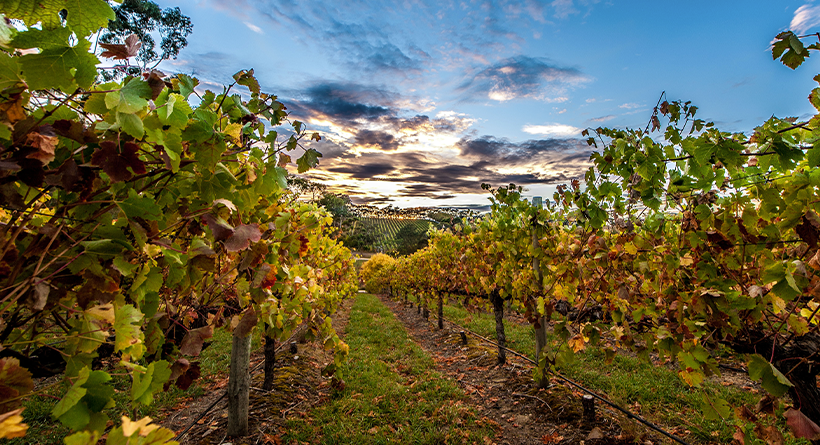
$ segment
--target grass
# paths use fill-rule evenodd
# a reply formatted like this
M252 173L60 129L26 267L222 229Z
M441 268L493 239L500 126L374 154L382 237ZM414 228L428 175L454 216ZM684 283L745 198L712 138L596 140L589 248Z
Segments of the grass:
M576 361L558 370L565 376L589 388L604 394L612 401L643 416L649 420L671 429L680 426L692 433L686 440L694 438L700 442L730 443L735 430L733 420L708 420L701 414L704 392L727 400L731 406L754 405L763 394L762 390L759 394L733 386L724 386L713 380L706 383L703 390L690 388L678 376L676 370L654 364L627 354L618 354L611 363L607 363L605 353L589 349L576 354ZM444 317L488 338L495 339L495 321L492 312L470 313L456 302L444 306ZM505 321L505 331L509 348L534 359L535 343L534 329L529 325ZM790 438L786 443L807 443ZM557 339L549 333L549 343ZM785 425L781 420L781 430L786 430Z
M490 426L477 419L475 411L465 404L466 397L456 384L436 372L433 360L420 347L410 340L403 326L377 298L369 294L358 294L351 312L345 341L350 345L350 354L347 362L339 370L347 384L343 390L334 392L329 402L313 410L307 418L295 418L288 421L288 433L284 440L315 444L375 444L396 443L421 444L484 443L484 437L493 437L494 431Z
M167 391L156 393L152 404L147 406L139 405L133 408L130 402L131 379L121 367L107 370L113 377L111 382L115 389L114 397L115 406L104 411L117 425L121 416L127 416L133 419L140 419L148 415L155 421L160 421L169 410L177 409L187 401L204 395L209 387L215 380L226 377L230 359L231 343L231 334L223 330L216 330L210 346L201 352L199 359L202 377L186 390L181 390L173 385ZM52 418L51 413L59 398L64 394L68 387L64 382L58 382L41 393L28 398L23 404L24 410L22 415L29 428L25 437L6 441L10 445L43 444L62 444L64 437L71 434L71 430ZM258 332L253 339L252 350L257 350L262 346Z

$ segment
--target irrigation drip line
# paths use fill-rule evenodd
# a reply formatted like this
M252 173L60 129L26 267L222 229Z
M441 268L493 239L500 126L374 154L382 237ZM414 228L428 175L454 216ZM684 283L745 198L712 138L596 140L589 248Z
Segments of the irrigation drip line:
M548 369L548 372L558 378L583 391L602 402L619 411L628 417L634 419L655 431L683 445L691 445L678 437L664 430L660 427L649 421L606 399L595 392L579 384L564 376L556 371ZM502 347L496 342L478 334L452 321L442 317L443 320L474 336L479 338L497 347ZM536 362L528 357L506 347L501 348L523 359L532 364L537 366ZM439 318L434 314L430 314L434 317Z
M178 441L187 434L196 423L203 418L221 401L225 398L228 392L227 388L218 399L213 402L195 419L181 432L173 440ZM248 372L252 375L264 365L265 361L264 359ZM274 352L278 352L293 339L295 334L290 337L277 348Z

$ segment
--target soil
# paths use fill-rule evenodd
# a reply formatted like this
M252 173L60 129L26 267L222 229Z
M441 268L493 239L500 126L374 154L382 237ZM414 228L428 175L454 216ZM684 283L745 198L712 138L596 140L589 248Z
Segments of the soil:
M591 422L584 419L580 393L558 380L551 381L548 390L538 389L532 379L532 365L510 354L505 365L497 365L496 347L468 335L467 345L463 344L458 330L448 329L438 330L432 317L427 321L417 312L417 308L382 297L383 301L403 323L411 337L434 358L438 372L457 382L469 397L469 403L483 419L499 427L495 437L485 439L485 445L547 444L620 445L639 443L647 445L666 443L658 435L647 433L645 429L597 403L596 419ZM207 396L185 402L171 409L162 424L178 433L194 423L184 436L178 439L181 444L258 444L283 445L281 434L288 418L307 417L311 409L326 402L330 398L332 380L322 377L320 371L327 364L333 359L317 342L304 342L299 345L297 354L292 354L285 348L277 352L276 384L272 392L262 391L261 353L251 357L251 368L259 368L253 375L250 402L250 435L233 441L226 439L227 415L226 400L221 400L200 419L200 415L225 392L227 377L214 383ZM343 338L353 300L348 300L334 316L333 325Z
M582 444L587 445L632 444L636 442L633 436L624 432L620 425L621 419L614 418L601 412L601 406L597 407L596 420L592 422L584 420L581 395L557 380L552 380L547 390L538 389L532 378L532 366L527 362L510 354L507 355L507 363L501 366L497 362L497 348L470 335L465 346L458 331L447 327L439 331L432 316L428 322L417 312L417 308L386 298L381 299L404 324L410 336L434 358L439 372L456 381L469 396L471 405L483 416L497 424L502 431L489 443L500 445L535 444ZM663 443L648 436L639 442L648 443Z

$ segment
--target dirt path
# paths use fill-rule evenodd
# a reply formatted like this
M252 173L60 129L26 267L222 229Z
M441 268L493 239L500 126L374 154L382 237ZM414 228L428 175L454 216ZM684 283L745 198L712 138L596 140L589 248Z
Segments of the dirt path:
M470 398L471 402L481 414L496 422L503 429L494 442L500 445L533 444L578 444L593 445L634 443L634 438L623 432L617 420L602 414L600 407L596 423L589 424L583 420L580 395L555 380L548 390L538 390L532 381L531 365L516 357L508 354L508 364L501 366L497 365L496 349L469 336L467 346L462 344L459 333L447 327L439 331L432 322L425 321L416 308L385 298L381 299L404 324L413 339L427 351L437 363L438 371L457 381ZM661 442L644 441L648 444Z

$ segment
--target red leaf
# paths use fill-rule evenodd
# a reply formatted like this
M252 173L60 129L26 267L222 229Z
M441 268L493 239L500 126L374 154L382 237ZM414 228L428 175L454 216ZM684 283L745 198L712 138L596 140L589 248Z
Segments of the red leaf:
M165 75L161 72L153 69L150 73L142 74L148 84L152 90L152 100L155 100L166 86L165 82L161 79Z
M257 322L257 316L253 307L251 306L246 309L243 314L241 319L236 327L233 332L233 335L242 338L247 337L250 333L252 329L256 326Z
M211 230L215 240L218 241L225 240L234 234L234 229L230 225L220 218L207 212L202 218Z
M224 242L226 250L230 252L237 252L248 248L251 242L259 242L261 239L261 232L257 224L241 224L235 228L232 235Z
M802 219L802 223L796 226L795 230L798 235L803 241L807 243L810 248L816 248L818 244L818 239L820 238L818 230L806 216L804 215Z
M799 438L805 438L811 440L816 440L820 439L820 427L810 419L804 415L801 411L790 407L784 414L787 419L787 424L795 436Z
M139 38L136 34L131 34L126 39L124 44L109 44L101 43L100 46L106 50L101 53L101 57L111 58L118 60L124 60L137 55L142 44Z
M130 180L134 174L142 174L146 173L145 165L139 158L138 154L139 148L136 144L129 142L123 144L121 151L117 146L117 144L111 141L105 141L100 144L100 148L92 154L91 164L102 167L103 171L115 182L126 181Z
M214 328L211 324L207 326L190 330L183 339L180 345L180 353L185 355L194 356L198 356L202 349L204 340L213 337Z

